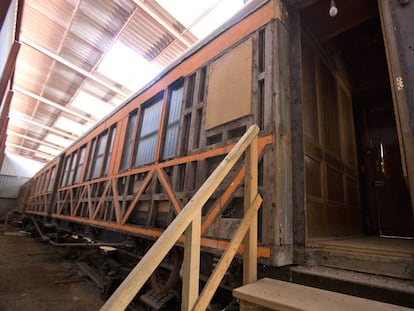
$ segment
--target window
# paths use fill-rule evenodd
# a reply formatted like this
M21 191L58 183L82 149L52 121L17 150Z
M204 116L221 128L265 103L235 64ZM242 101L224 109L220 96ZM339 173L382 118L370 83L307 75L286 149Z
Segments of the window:
M181 82L180 84L175 87L171 89L168 104L168 118L166 122L166 125L163 150L162 159L173 158L176 154L177 143L179 123L181 113L181 109L183 96L183 86Z
M68 181L67 179L66 185L72 185L73 183L73 179L77 162L77 151L76 151L72 153L71 158L71 162L69 174Z
M104 169L102 174L103 176L107 175L109 169L110 161L112 153L113 146L116 132L116 128L114 125L110 130L110 143L106 150L105 154L104 165Z
M80 180L80 176L81 174L84 161L86 149L86 145L85 145L81 147L79 153L79 158L77 166L75 172L73 183L75 184L79 182Z
M101 171L102 165L104 158L104 153L106 146L108 136L108 132L106 130L104 133L99 136L96 145L95 155L93 159L93 163L91 171L91 179L96 178L101 176Z
M132 146L133 144L134 134L136 126L137 114L137 110L135 110L129 115L127 128L124 143L122 156L121 161L121 170L124 170L128 168L130 159Z
M65 158L64 171L62 172L64 172L62 176L61 183L61 187L65 186L65 182L67 178L69 167L70 162L70 158L69 156Z
M54 184L55 174L55 167L52 167L51 170L50 177L48 183L48 190L49 192L52 191L52 188Z
M162 105L163 101L161 96L157 96L152 104L143 108L142 113L142 117L141 128L137 143L134 162L134 166L137 166L147 164L153 162L155 159L156 148L162 110Z

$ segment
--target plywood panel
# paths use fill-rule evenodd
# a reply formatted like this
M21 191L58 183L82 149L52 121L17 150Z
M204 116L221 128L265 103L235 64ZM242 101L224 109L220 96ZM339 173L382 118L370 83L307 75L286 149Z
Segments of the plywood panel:
M251 38L250 38L211 64L210 69L207 96L207 103L205 128L210 129L234 120L252 113L252 55L253 43Z

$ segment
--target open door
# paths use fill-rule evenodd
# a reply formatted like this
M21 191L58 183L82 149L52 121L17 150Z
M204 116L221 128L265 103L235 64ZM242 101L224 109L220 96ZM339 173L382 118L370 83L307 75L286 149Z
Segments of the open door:
M414 9L414 3L411 1L402 1L380 0L378 2L387 58L389 73L390 77L397 131L398 135L403 173L411 198L413 214L414 212L414 122L414 92L413 88L414 82L414 65L413 48L412 43L414 39L413 26L413 18L412 13Z

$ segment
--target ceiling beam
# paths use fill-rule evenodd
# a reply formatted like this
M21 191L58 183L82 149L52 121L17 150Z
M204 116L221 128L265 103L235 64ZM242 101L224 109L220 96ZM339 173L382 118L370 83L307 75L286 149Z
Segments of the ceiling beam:
M19 114L14 113L10 113L10 118L11 118L25 122L44 129L63 137L72 140L77 140L79 137L76 135L70 134L64 131L59 130L48 126L30 119L30 117L26 116L22 116Z
M41 53L70 68L80 74L98 83L117 94L121 95L125 98L129 97L130 94L125 93L124 91L106 82L98 77L83 69L77 66L66 60L62 57L46 49L34 42L22 36L21 36L20 40L22 44L23 44Z
M16 132L12 130L8 129L7 132L8 135L12 135L15 136L28 140L30 140L41 145L43 145L59 151L61 152L62 151L66 149L62 147L48 142L47 141L43 141L26 135Z
M25 95L31 98L53 107L60 110L77 117L82 119L88 122L95 123L98 121L97 119L88 117L80 113L76 112L48 99L33 93L29 91L15 85L13 85L12 91L15 92Z
M193 45L185 36L175 29L175 27L168 22L163 18L142 0L134 0L132 1L155 20L169 32L180 41L188 47L190 47Z
M7 142L6 143L6 147L11 147L23 150L30 152L36 153L45 157L46 158L47 158L50 160L57 156L53 155L40 151L30 148L26 147L11 143Z

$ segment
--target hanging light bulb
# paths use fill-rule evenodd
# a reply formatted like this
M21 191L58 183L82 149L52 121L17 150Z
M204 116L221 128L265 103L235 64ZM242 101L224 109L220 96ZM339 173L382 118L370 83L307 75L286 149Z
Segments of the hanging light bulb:
M337 15L338 11L337 6L336 8L335 1L333 0L331 0L330 8L329 10L329 14L331 17L335 17Z

